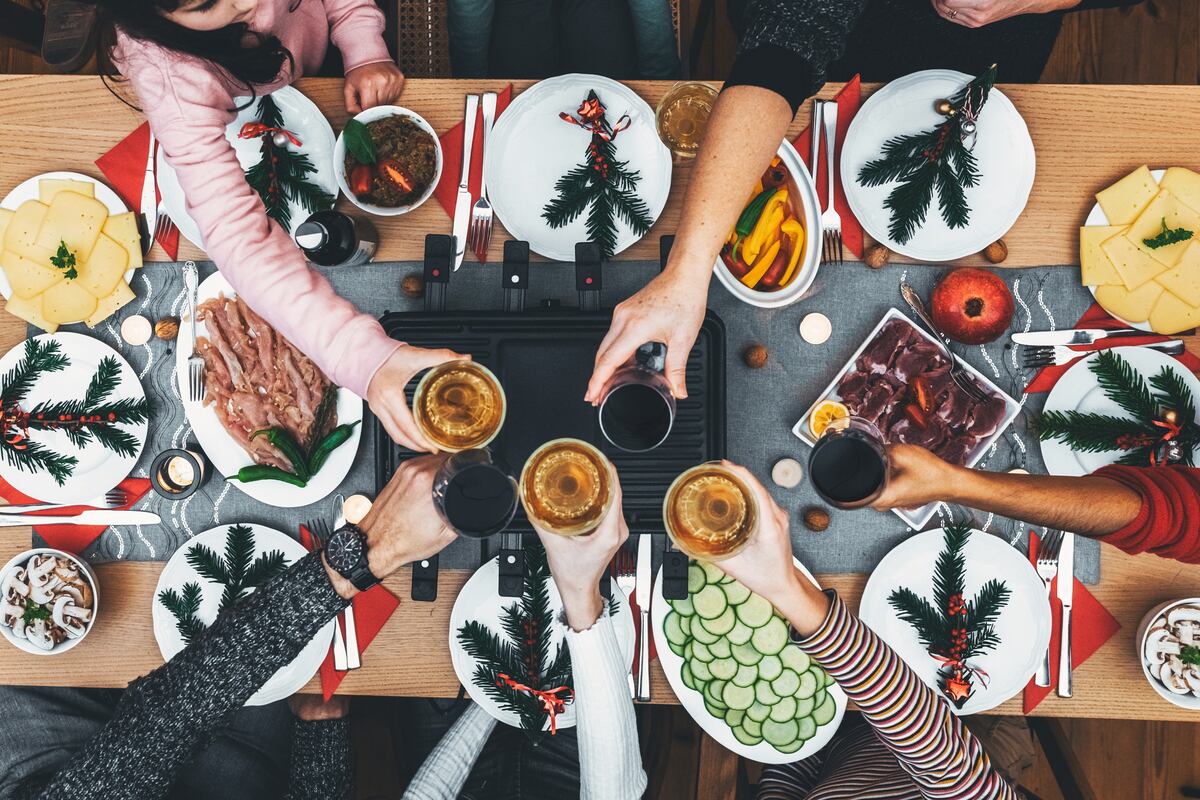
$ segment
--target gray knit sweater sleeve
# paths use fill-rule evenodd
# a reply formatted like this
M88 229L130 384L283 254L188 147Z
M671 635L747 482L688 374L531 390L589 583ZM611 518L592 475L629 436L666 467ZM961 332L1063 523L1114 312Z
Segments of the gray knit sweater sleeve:
M299 720L294 722L293 751L287 800L348 800L352 795L352 783L348 718L308 722Z
M739 51L726 85L756 85L780 93L796 109L806 99L817 92L823 84L827 67L840 56L865 4L865 0L750 0L746 10L745 26L739 45Z
M43 800L147 800L165 797L180 769L279 668L291 662L324 625L348 604L333 589L318 555L310 554L217 619L203 635L159 669L132 682L120 700L112 720L41 789L25 795ZM310 787L305 797L339 798L344 787L333 784ZM314 759L312 754L295 751L293 761Z

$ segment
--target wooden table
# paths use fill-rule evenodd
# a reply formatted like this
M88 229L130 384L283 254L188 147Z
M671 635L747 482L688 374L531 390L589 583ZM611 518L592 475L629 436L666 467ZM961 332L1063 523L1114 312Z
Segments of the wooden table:
M1091 194L1142 163L1200 168L1200 87L1068 86L1003 86L1028 123L1037 149L1038 173L1026 211L1007 236L1010 254L1006 267L1076 263L1076 229L1092 203ZM1161 600L1200 594L1200 568L1145 555L1136 558L1106 547L1102 555L1102 582L1091 590L1122 624L1122 630L1076 672L1074 699L1046 698L1035 711L1037 715L1195 721L1196 717L1160 699L1142 677L1132 638L1142 613ZM141 122L140 115L110 94L96 77L0 76L0 141L4 141L5 158L0 159L0 191L44 170L69 169L101 177L92 162ZM52 659L30 657L10 647L0 647L0 672L28 684L118 687L162 664L147 614L162 563L122 562L97 566L103 612L84 646ZM442 570L437 604L410 602L407 570L386 581L403 602L364 657L367 666L347 676L340 691L352 694L450 697L459 690L446 646L451 602L470 573ZM463 93L504 87L507 82L411 80L402 101L441 131L461 120ZM376 219L382 235L381 260L420 260L426 232L450 230L450 220L434 200L408 216ZM673 232L690 166L676 166L676 186L654 231L627 252L628 258L657 259L657 234ZM317 102L337 129L346 120L338 80L305 80L298 87ZM856 608L865 575L819 575ZM29 529L0 529L0 563L29 545ZM24 339L25 324L7 314L0 315L0 353ZM654 665L653 694L656 702L676 702L658 664ZM669 84L639 81L632 86L654 106ZM996 713L1021 714L1020 697L998 708ZM493 239L491 259L498 260L505 237L500 230ZM809 116L807 106L799 112L791 134L797 134ZM201 258L202 253L185 245L180 257ZM830 85L821 96L832 96L838 87ZM1189 345L1200 354L1200 343L1194 338Z

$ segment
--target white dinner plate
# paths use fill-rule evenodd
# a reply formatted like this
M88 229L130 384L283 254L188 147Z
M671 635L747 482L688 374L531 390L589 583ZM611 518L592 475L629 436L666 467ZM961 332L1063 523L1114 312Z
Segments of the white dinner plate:
M935 193L923 223L906 244L897 243L889 233L891 213L883 204L895 183L872 187L860 185L858 173L867 162L879 158L886 140L934 128L945 119L933 109L936 100L955 96L974 77L957 71L940 69L915 72L885 85L864 102L848 129L841 156L841 177L848 204L868 234L895 252L922 261L948 261L977 253L1006 233L1023 211L1033 184L1035 172L1035 151L1027 126L1010 100L997 87L992 89L978 119L977 138L973 151L979 163L980 183L964 191L970 208L970 221L964 228L950 228L941 216Z
M637 192L647 205L652 222L657 220L665 204L671 187L671 152L658 138L653 110L632 89L605 77L583 74L568 74L544 80L520 93L499 117L491 133L484 163L484 175L490 200L498 217L513 238L528 241L533 252L557 261L575 262L575 244L590 239L586 231L586 210L569 225L552 230L541 216L545 205L556 196L555 184L565 173L584 160L591 136L585 131L558 118L561 111L573 115L593 88L607 109L606 118L613 124L626 113L631 117L631 125L614 139L618 160L629 162L630 169L641 172ZM618 218L617 254L641 239Z
M1044 411L1072 411L1107 414L1127 419L1130 415L1105 395L1090 367L1099 354L1093 353L1078 361L1066 371L1051 390L1045 402ZM1096 453L1078 452L1059 440L1044 440L1039 443L1048 474L1071 477L1087 475L1102 467L1116 462L1124 453L1117 450ZM1144 347L1126 346L1114 351L1147 380L1166 366L1181 375L1193 396L1200 396L1200 379L1173 357ZM1200 459L1200 446L1196 446L1196 457Z
M39 198L38 182L43 179L67 179L90 183L95 187L95 198L108 208L110 215L122 214L129 210L117 194L108 186L95 178L79 173L67 171L55 171L34 176L22 182L9 192L0 203L0 208L14 211L27 200ZM6 275L0 269L0 292L6 300L11 297L12 291ZM123 277L126 283L132 280L135 269L129 268Z
M202 589L202 599L197 617L208 626L216 619L223 589L220 585L202 578L187 561L188 552L197 545L205 545L224 557L229 524L205 531L191 538L174 552L161 573L152 599L152 621L155 638L164 661L168 661L185 648L185 643L177 627L175 618L158 598L162 590L173 587L178 593L187 582L198 582ZM278 670L247 702L246 706L261 706L285 699L298 691L316 674L328 651L333 637L335 620L331 619L303 649L294 661ZM253 559L269 551L282 551L289 566L304 557L308 552L298 541L277 530L257 524L245 523L253 531L255 548Z
M146 442L148 422L119 426L138 440L137 451L129 456L120 455L94 441L82 448L76 447L62 431L31 431L29 438L61 454L74 456L79 460L73 472L61 486L45 472L30 473L19 469L4 459L0 459L0 475L18 491L45 502L69 504L81 503L104 493L113 488L131 473ZM101 360L107 357L114 357L120 366L119 383L109 399L145 399L145 393L136 373L119 353L97 339L79 333L59 332L31 337L39 341L58 341L61 353L71 361L62 371L45 374L33 387L21 406L28 411L40 403L83 398L84 393ZM23 341L0 358L0 375L5 374L24 358L25 346Z
M458 631L467 621L475 621L503 637L500 619L504 609L521 602L521 598L500 597L498 593L499 570L497 558L492 558L478 569L463 587L454 601L449 626L449 649L456 676L472 700L500 722L513 727L521 727L517 715L500 707L496 701L476 685L473 679L477 661L464 650L458 639ZM611 585L616 607L612 622L624 663L633 666L635 630L627 599L613 580ZM549 651L552 657L565 638L566 627L561 623L562 601L552 577L547 582L549 606L556 621L551 632ZM557 718L557 728L562 729L576 725L575 704L569 701ZM544 731L550 728L548 719Z
M658 660L677 698L693 719L705 732L725 748L745 758L764 764L779 764L796 762L816 753L830 741L840 726L847 707L848 698L836 681L825 689L835 702L835 715L829 723L818 727L814 737L805 741L803 746L795 753L782 753L766 741L750 746L741 743L734 736L730 727L723 719L713 716L706 708L703 695L683 683L682 672L684 660L670 648L664 628L667 615L671 610L669 603L663 596L661 567L656 578L651 609L652 626ZM821 585L801 562L793 558L794 565L816 586Z
M947 701L948 707L960 717L992 709L1020 693L1034 675L1050 641L1051 617L1044 585L1027 558L999 537L974 530L963 551L965 558L965 598L968 602L988 580L999 579L1010 589L1010 596L994 626L1000 642L996 648L967 661L987 674L987 687L978 675L974 681L975 691L960 710ZM932 597L935 562L945 546L943 530L939 528L914 535L891 550L871 573L861 599L860 618L891 646L917 675L941 697L937 683L938 663L931 657L911 624L900 619L887 600L892 591L905 586L924 598Z
M322 469L310 479L305 487L298 487L281 481L267 480L244 483L231 479L243 467L254 463L249 455L223 427L212 406L190 401L187 380L190 347L176 347L175 352L177 385L186 415L200 445L216 469L239 490L261 502L276 507L298 507L317 502L332 493L342 482L353 465L360 444L362 425L356 426L348 440L332 452ZM349 424L363 419L363 401L346 388L339 388L337 402L337 424ZM236 293L221 273L215 272L199 284L197 305L220 295L233 298ZM186 310L181 317L178 342L191 342L192 321ZM207 328L202 322L197 330L197 336L206 336Z
M286 86L270 94L279 107L284 119L284 127L295 135L302 143L298 151L309 157L317 170L306 178L336 199L339 190L333 160L335 138L330 124L313 102L294 87ZM198 225L189 214L185 196L176 172L160 147L158 151L156 173L163 208L184 237L200 248L204 248L203 237ZM236 118L226 127L226 138L234 148L243 172L261 160L260 139L241 139L238 135L244 124L258 120L258 101L249 106L239 111ZM308 213L301 204L291 201L291 232L308 217ZM235 106L239 107L250 101L248 97L234 98Z

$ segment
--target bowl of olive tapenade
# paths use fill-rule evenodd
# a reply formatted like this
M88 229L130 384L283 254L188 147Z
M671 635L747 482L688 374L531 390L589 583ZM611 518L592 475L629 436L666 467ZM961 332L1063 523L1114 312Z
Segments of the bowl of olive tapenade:
M429 198L441 175L443 160L441 145L432 127L419 114L397 106L379 106L361 112L348 122L336 141L334 159L340 189L355 205L371 213L386 216L403 214L419 206Z

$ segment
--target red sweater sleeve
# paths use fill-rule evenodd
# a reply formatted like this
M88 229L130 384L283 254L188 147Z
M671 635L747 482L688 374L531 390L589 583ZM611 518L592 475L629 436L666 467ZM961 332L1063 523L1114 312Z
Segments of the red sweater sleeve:
M1122 529L1100 539L1129 553L1147 552L1189 563L1200 563L1200 469L1185 466L1139 467L1111 465L1098 470L1094 475L1116 481L1138 493L1142 499L1142 507L1137 517Z

